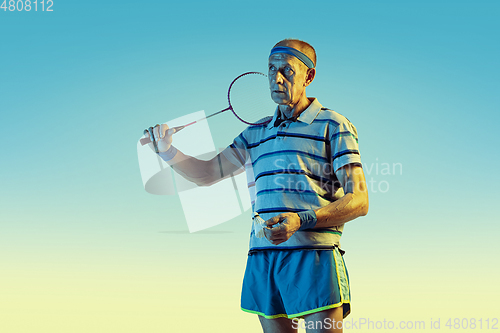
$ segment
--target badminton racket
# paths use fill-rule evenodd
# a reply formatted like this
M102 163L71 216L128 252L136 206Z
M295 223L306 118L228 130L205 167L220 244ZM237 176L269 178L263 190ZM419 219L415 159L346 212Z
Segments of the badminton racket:
M231 111L237 119L246 124L251 125L259 125L267 123L270 119L265 117L273 114L276 108L276 104L272 100L270 96L269 83L266 75L259 72L248 72L240 75L233 80L230 85L227 93L228 107L203 118L197 120L181 126L173 127L175 133L187 127L227 111ZM145 137L140 140L142 146L152 142L149 138ZM144 134L149 132L145 129Z

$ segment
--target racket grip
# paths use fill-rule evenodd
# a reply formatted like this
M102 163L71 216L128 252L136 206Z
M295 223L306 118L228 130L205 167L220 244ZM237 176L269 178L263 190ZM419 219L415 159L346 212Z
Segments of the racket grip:
M145 138L141 138L140 141L141 145L143 146L152 142L149 138L143 137ZM168 130L173 129L175 130L174 134L186 127L187 126L178 126L176 127L171 128Z

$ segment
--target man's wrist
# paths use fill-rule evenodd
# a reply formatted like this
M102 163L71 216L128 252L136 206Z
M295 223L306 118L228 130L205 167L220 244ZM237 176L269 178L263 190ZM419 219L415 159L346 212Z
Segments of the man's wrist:
M159 152L158 155L166 162L167 162L174 158L174 157L177 153L178 150L172 145L171 145L168 150L167 150L164 152Z
M311 229L315 227L317 222L317 220L316 213L312 210L308 210L306 211L298 212L297 215L299 216L300 220L300 226L299 230Z

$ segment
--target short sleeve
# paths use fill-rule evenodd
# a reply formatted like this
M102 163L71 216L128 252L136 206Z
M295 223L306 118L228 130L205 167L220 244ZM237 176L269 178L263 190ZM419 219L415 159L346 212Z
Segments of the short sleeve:
M247 159L247 149L248 145L247 141L244 137L242 132L239 136L235 138L232 144L230 144L227 148L222 151L222 153L231 163L240 168L244 166Z
M361 166L360 152L359 152L357 131L354 125L347 120L340 123L334 131L330 139L332 159L333 169L336 171L345 165L353 163Z

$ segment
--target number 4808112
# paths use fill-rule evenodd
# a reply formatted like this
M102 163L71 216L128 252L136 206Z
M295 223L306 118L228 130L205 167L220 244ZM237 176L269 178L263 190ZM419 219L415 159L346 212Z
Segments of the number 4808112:
M4 0L0 8L6 11L32 11L30 10L38 11L39 8L42 11L53 11L52 7L54 1L50 0L45 1L45 0L40 1L36 0L35 1L25 0L26 1L20 0Z

